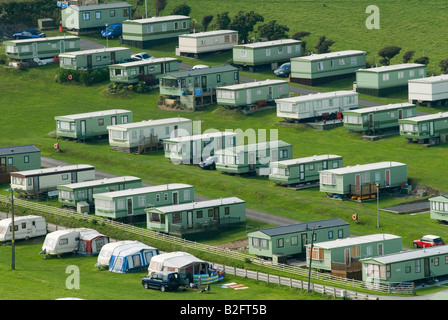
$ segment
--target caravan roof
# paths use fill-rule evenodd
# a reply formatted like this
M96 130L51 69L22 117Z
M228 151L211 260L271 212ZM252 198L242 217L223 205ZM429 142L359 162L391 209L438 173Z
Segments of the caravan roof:
M204 261L186 252L175 251L177 252L172 252L158 255L152 258L150 265L148 269L150 271L160 271L164 268L162 267L179 268L188 265L195 262L200 263L204 262Z

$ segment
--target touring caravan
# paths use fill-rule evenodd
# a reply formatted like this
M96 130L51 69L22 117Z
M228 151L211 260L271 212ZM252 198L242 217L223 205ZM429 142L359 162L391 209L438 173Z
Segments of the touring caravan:
M29 238L42 236L47 234L47 228L45 218L40 216L32 215L26 216L19 216L14 218L14 239L16 240L23 239L28 240ZM12 218L8 218L0 220L0 241L7 241L12 239Z

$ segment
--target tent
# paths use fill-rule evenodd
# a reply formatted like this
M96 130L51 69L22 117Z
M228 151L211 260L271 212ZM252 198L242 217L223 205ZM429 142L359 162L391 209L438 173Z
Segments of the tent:
M136 243L136 241L126 240L122 241L120 241L112 242L106 244L102 247L97 259L97 263L95 265L96 268L109 267L110 261L110 259L113 253L116 248L125 244L134 243Z
M110 258L109 267L109 271L119 273L125 273L132 272L144 269L148 267L151 260L153 256L157 256L159 252L157 248L152 247L137 241L132 242L120 245L122 246L117 246L113 251Z
M109 238L102 234L98 233L98 231L91 229L82 229L79 233L79 244L77 253L83 255L97 255L105 244L109 243Z

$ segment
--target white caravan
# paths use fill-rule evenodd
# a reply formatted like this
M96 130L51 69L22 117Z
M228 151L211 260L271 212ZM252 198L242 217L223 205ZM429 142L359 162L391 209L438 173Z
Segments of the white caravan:
M15 216L14 221L14 236L15 240L25 239L26 241L30 238L35 237L42 236L47 234L47 227L46 222L44 217L33 215L29 215L27 216ZM0 220L0 241L5 241L12 240L12 218L8 218Z

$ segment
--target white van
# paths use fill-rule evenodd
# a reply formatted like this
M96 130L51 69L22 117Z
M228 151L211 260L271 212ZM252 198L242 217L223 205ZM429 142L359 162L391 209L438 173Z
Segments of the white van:
M47 227L46 222L44 217L33 215L26 216L14 216L14 236L15 240L23 239L27 240L30 238L35 237L42 236L47 234ZM12 240L12 218L8 218L0 220L0 241L7 241Z

